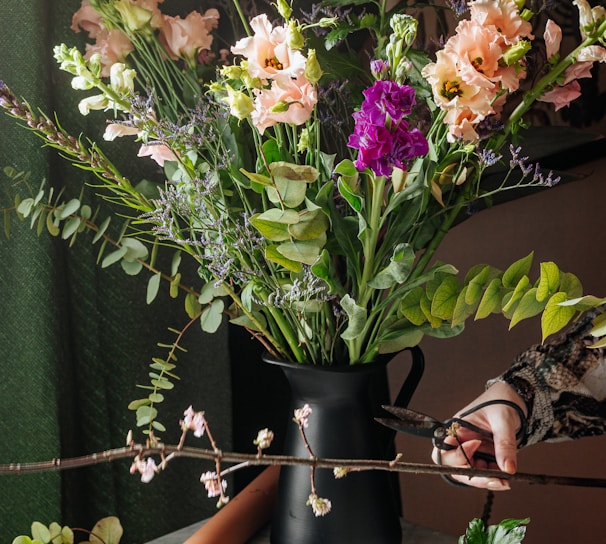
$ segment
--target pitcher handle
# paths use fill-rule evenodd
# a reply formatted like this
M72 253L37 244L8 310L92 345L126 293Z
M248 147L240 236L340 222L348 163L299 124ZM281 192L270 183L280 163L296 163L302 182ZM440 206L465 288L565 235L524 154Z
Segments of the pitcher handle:
M400 390L393 404L400 407L407 407L413 395L416 390L423 375L425 367L425 362L423 352L419 346L413 346L415 347L405 348L411 352L412 364L409 373Z

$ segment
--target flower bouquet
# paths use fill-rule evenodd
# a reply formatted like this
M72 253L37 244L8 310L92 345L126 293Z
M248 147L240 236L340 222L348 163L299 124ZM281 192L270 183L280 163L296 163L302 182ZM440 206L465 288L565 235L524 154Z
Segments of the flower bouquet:
M274 357L308 365L341 366L362 364L419 344L424 336L449 337L462 333L466 321L503 313L512 323L541 314L543 338L558 331L584 310L603 304L604 299L583 295L579 280L550 262L541 263L539 277L531 281L532 254L502 270L480 263L461 276L453 265L434 261L435 252L452 226L497 195L510 190L554 185L556 179L525 157L521 146L527 113L538 100L562 106L579 95L578 77L588 77L593 63L605 61L606 10L575 0L580 16L580 44L568 52L560 51L561 30L549 19L540 27L542 5L518 0L478 0L448 3L457 22L452 36L432 55L417 46L417 22L405 4L328 1L296 16L290 3L278 0L276 13L246 15L238 3L181 17L162 14L159 0L86 0L74 17L74 30L85 30L91 39L84 52L63 44L55 48L55 57L76 91L86 93L78 106L83 116L104 113L104 139L129 138L137 142L139 161L153 161L162 169L149 179L129 180L93 139L72 136L57 120L16 97L5 83L0 83L0 105L69 161L95 176L89 185L128 222L113 239L109 221L80 198L67 200L43 187L29 198L15 197L15 208L33 227L72 241L84 231L94 231L94 241L104 240L100 260L105 267L119 262L128 275L149 270L147 298L152 302L165 279L174 291L183 290L186 313L207 332L216 331L226 316L232 324L246 328ZM173 366L170 360L154 360L153 393L134 403L139 425L163 430L154 413ZM197 262L201 283L184 286L178 268L183 254ZM229 13L237 24L231 47L217 47L216 34ZM156 269L155 256L160 245L176 249L170 273ZM494 168L503 173L496 187L485 182ZM596 319L595 337L604 335L604 319Z
M244 35L229 49L213 50L213 32L221 18L217 9L191 13L184 19L162 15L156 0L89 0L74 16L74 29L86 29L94 42L82 53L63 44L54 50L61 69L72 75L74 89L94 92L80 101L81 114L101 109L110 115L103 138L131 137L140 141L139 156L152 158L165 170L155 183L138 184L125 178L94 142L73 138L58 125L15 98L3 84L2 105L14 116L23 120L74 163L96 173L100 195L123 206L120 212L133 219L115 251L104 256L105 264L120 261L129 274L138 272L154 244L170 245L198 261L202 285L185 296L188 314L199 317L204 331L215 331L225 314L233 324L247 328L276 357L308 364L357 364L418 344L425 335L444 337L460 334L467 318L502 313L515 323L542 312L543 337L558 331L580 311L601 301L578 297L582 295L578 279L545 262L536 283L528 279L532 255L501 271L482 263L459 279L455 267L431 259L448 230L478 203L508 189L554 184L557 180L529 161L511 141L525 125L524 115L536 100L564 105L578 95L578 77L587 77L594 62L606 60L604 9L578 0L582 43L566 54L560 51L561 30L549 19L544 27L544 47L533 47L535 14L520 0L452 2L460 21L433 61L415 47L417 22L404 7L370 3L355 11L338 2L329 2L333 9L294 18L288 2L277 2L280 20L273 24L265 13L248 20L236 3ZM74 237L86 221L78 200L65 207L55 201L53 213L35 213L42 196L18 202L18 211L57 232L64 220L63 238ZM498 187L485 187L485 175L497 163L508 165ZM348 41L364 32L371 40L365 51L353 51ZM149 299L156 293L162 275L153 273L149 281Z

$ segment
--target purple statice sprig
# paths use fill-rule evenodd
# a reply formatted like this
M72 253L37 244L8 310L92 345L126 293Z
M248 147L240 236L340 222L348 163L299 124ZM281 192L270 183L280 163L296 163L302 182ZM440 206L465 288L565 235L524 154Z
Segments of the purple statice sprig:
M349 137L348 146L358 150L358 156L354 163L357 169L361 171L370 168L377 176L389 176L395 166L406 171L408 161L428 153L428 143L422 132L416 128L410 128L406 119L412 112L415 102L415 92L412 87L387 80L379 80L363 92L364 98L360 110L352 114L355 122L354 133Z

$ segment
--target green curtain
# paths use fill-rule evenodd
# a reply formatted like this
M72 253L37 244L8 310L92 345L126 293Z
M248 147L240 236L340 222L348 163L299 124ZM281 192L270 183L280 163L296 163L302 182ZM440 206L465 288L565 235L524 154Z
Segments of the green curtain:
M87 236L81 236L73 247L43 231L38 237L26 223L19 223L12 214L11 239L0 238L0 463L39 461L80 455L123 446L128 430L135 428L134 413L127 411L128 402L143 395L135 385L146 382L150 358L163 355L155 342L171 342L174 338L168 327L181 328L187 321L182 299L172 299L165 287L153 305L145 304L146 277L125 275L118 265L103 269L96 264L98 249ZM215 501L207 498L198 474L212 467L188 460L176 460L149 484L142 484L137 476L129 475L129 459L77 470L0 476L0 541L10 543L15 536L28 533L32 521L59 522L89 529L101 516L119 515L125 529L124 543L143 542L201 519L215 512ZM16 94L48 112L57 111L62 124L76 134L97 122L93 116L84 119L77 111L78 95L70 89L69 78L57 69L51 48L58 43L78 44L84 38L70 31L72 13L79 7L80 0L1 0L0 5L0 77ZM163 437L168 444L178 441L178 420L189 404L205 410L221 448L232 448L231 375L227 327L212 335L204 335L197 327L186 338L187 353L180 355L177 372L181 379L161 409L161 418L168 430ZM41 141L2 113L0 117L0 170L7 166L31 173L31 182L36 189L43 179L57 190L63 186L75 197L90 178L61 159L51 150L41 148ZM119 164L124 142L103 148ZM9 178L0 172L1 206L5 206ZM195 282L196 272L192 265L185 273ZM134 170L133 179L141 174Z

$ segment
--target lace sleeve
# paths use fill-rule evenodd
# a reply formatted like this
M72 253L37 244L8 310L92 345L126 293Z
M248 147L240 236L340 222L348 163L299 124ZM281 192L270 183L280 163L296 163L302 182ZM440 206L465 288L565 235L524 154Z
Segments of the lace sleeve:
M543 441L554 441L578 438L606 433L606 357L604 348L596 349L587 347L594 339L587 333L598 310L586 314L567 331L556 336L544 344L533 346L516 357L512 366L501 376L488 382L488 386L498 380L510 384L524 400L528 410L528 435L521 445L527 445Z

